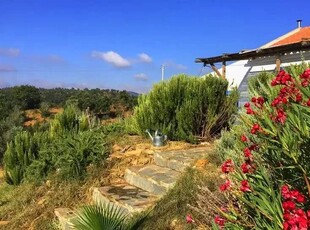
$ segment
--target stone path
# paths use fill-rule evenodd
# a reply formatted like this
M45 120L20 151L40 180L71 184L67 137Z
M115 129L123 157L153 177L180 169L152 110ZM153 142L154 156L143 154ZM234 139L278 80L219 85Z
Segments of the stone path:
M168 190L172 188L185 169L194 164L196 160L204 158L212 150L211 146L183 150L159 152L154 152L154 164L142 166L134 166L126 169L124 178L125 182L120 183L93 189L92 199L93 203L104 203L102 204L112 203L122 209L126 214L131 215L135 213L143 211L154 205L157 200L162 196L166 194ZM67 208L57 208L55 212L60 224L60 229L67 230L71 229L70 222L74 217L74 212Z

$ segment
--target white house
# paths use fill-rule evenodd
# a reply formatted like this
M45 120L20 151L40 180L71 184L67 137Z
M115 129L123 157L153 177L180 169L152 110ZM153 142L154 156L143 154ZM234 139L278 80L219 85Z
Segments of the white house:
M222 78L226 78L229 82L230 87L237 87L240 92L240 97L239 104L242 105L248 100L248 95L247 88L249 78L256 75L260 72L265 71L279 71L281 67L288 66L292 64L297 64L303 61L310 62L310 27L301 27L300 22L302 21L298 19L298 27L286 34L256 49L241 51L237 53L225 54L218 56L206 58L196 58L196 62L211 66L213 70L213 74ZM222 63L222 69L221 71L216 68L214 64L220 62ZM226 62L230 61L236 61L232 63L226 66Z

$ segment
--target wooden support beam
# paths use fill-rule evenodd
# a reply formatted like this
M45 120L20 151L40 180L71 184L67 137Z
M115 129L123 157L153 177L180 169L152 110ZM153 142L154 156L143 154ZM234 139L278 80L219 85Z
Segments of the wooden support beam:
M280 68L281 62L279 55L276 59L276 74L280 72Z
M225 79L226 79L226 61L223 61L222 64L222 78Z
M218 76L218 77L222 78L222 76L218 69L217 70L216 66L212 63L210 64L212 69Z

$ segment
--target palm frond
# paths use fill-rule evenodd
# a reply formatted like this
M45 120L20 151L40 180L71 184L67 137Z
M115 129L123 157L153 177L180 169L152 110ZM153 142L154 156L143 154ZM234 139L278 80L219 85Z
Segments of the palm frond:
M82 208L80 212L77 216L72 222L74 228L80 230L116 230L123 229L126 221L127 215L125 215L121 209L112 204L104 205L103 203L98 205L89 205Z

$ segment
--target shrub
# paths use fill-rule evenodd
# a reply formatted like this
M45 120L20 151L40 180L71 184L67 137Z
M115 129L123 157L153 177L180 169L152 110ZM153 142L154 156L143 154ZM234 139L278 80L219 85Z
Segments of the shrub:
M152 130L161 129L171 140L178 140L197 141L197 139L210 139L220 132L221 129L228 126L231 116L236 110L236 105L238 98L238 93L234 89L229 96L225 96L228 84L227 81L209 76L204 78L190 77L183 75L172 77L169 81L161 82L155 85L148 95L141 95L138 99L138 105L135 109L134 114L135 123L140 134L144 135L147 128Z
M230 198L224 211L219 211L220 215L216 217L215 222L222 227L224 226L230 229L248 229L252 228L263 229L308 229L310 217L309 207L310 203L310 168L309 161L310 137L309 133L310 121L309 111L310 103L310 69L305 69L305 65L295 67L291 66L288 72L282 71L271 81L271 86L258 81L258 92L253 88L249 90L252 95L251 102L245 104L246 114L241 113L241 124L245 131L236 140L235 155L242 153L242 157L235 157L234 161L229 159L223 163L222 170L226 178L226 182L219 187ZM267 98L262 97L258 93L269 96Z
M14 139L9 143L8 142L7 148L4 155L4 163L5 169L4 167L5 178L7 183L17 185L23 180L27 167L31 164L33 160L38 158L38 143L36 139L28 132L24 131L19 131L16 135Z
M90 164L97 164L107 157L108 149L103 135L97 131L86 131L82 132L69 134L55 138L48 144L42 145L40 151L40 157L38 161L34 161L27 171L29 178L36 178L32 175L42 175L41 177L52 171L57 171L57 175L61 178L66 179L77 178L84 175L87 168Z
M108 151L105 135L99 129L99 123L97 119L91 116L81 112L73 105L69 105L65 109L63 113L57 115L55 119L51 121L49 130L35 133L24 131L18 133L13 141L9 143L4 158L5 171L7 182L13 184L20 184L25 178L30 181L39 181L50 173L57 171L58 176L66 179L79 177L83 175L90 164L94 165L106 158Z
M235 125L229 130L222 130L221 134L221 138L215 141L216 152L219 156L222 161L226 159L232 159L237 162L239 158L240 160L240 156L241 155L237 154L239 150L241 147L238 141L241 135L244 131L241 125Z
M248 82L248 89L251 94L254 94L259 95L267 99L269 99L270 98L269 93L270 93L269 90L270 89L269 85L271 81L274 76L274 74L270 72L262 72L253 77L250 78Z
M42 116L45 117L49 117L50 115L51 114L49 110L51 106L50 105L48 102L41 102L40 105L40 111Z

